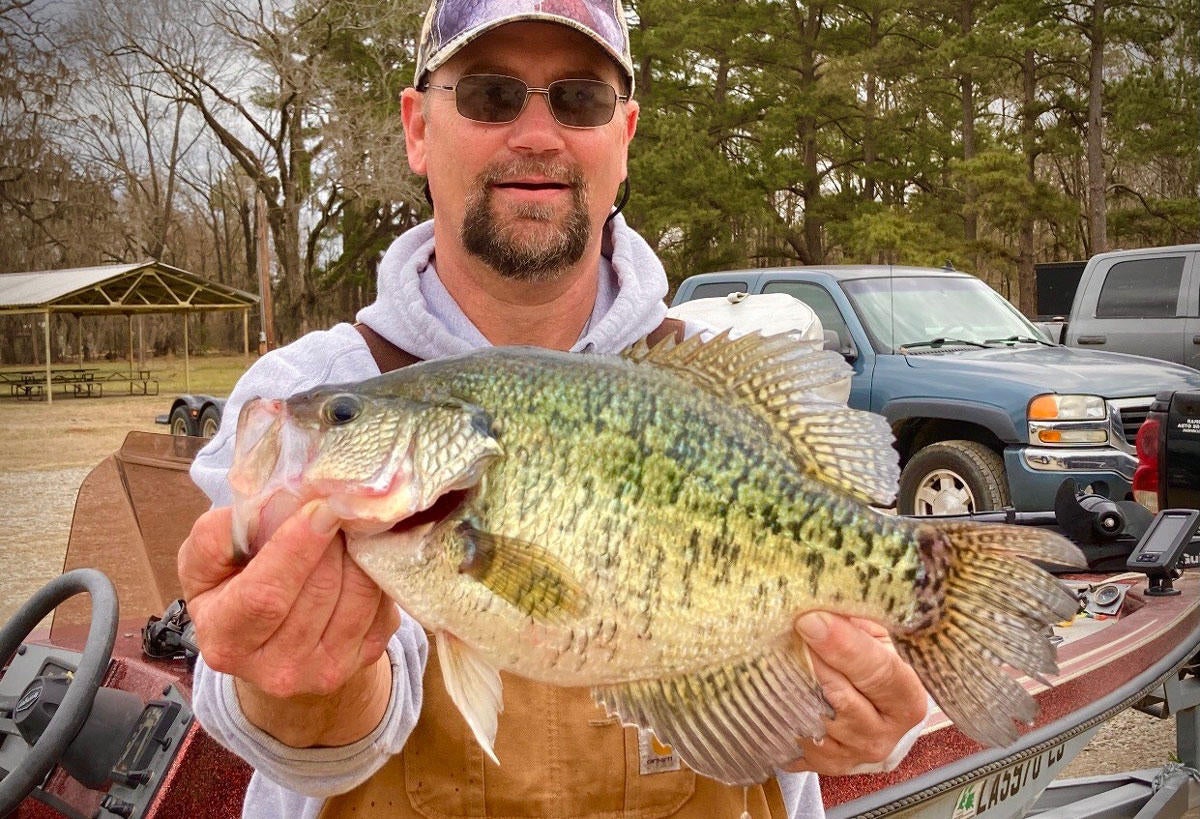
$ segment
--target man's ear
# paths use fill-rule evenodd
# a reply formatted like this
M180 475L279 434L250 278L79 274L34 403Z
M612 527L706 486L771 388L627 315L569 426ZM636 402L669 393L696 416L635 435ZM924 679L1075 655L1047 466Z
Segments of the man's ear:
M627 175L628 147L636 132L640 108L639 104L634 100L628 100L623 107L623 118L622 122L624 133L624 162L626 166L623 170Z
M426 175L426 164L425 143L427 123L424 111L424 101L423 94L410 87L401 92L401 117L405 133L406 151L410 170L419 175Z

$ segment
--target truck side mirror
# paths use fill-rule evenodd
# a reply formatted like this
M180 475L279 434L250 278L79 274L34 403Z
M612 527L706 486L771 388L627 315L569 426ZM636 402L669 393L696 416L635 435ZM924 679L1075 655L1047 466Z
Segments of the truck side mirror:
M823 329L823 349L837 352L843 356L848 362L852 362L857 359L857 351L852 339L847 339L844 344L837 330Z

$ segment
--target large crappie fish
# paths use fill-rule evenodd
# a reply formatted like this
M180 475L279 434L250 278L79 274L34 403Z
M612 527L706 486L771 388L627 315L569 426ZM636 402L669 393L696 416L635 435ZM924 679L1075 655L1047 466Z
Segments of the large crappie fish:
M1081 567L1084 558L1069 541L1040 529L921 521L879 514L868 506L890 502L899 471L886 420L814 397L814 392L847 376L841 356L757 335L632 348L621 357L568 354L528 348L499 348L416 365L357 384L323 387L283 400L254 400L242 410L231 483L235 491L235 541L251 553L281 518L312 498L324 498L342 519L350 556L435 637L447 689L489 755L503 701L498 668L558 686L590 686L598 702L625 721L651 729L696 771L731 784L757 783L802 754L798 738L822 736L829 711L793 623L800 612L817 609L874 619L885 625L938 704L966 734L991 745L1015 739L1013 720L1032 721L1036 704L1000 665L1038 676L1057 671L1046 626L1073 615L1078 602L1028 558Z

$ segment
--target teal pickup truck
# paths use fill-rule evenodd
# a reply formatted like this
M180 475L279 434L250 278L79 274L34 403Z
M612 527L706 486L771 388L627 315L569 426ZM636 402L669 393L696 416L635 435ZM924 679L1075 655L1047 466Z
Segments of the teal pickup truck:
M1200 370L1142 357L1065 347L1052 342L1007 301L975 276L951 270L892 266L823 266L733 271L692 276L682 283L671 304L735 293L786 293L806 303L821 320L828 348L839 350L853 368L849 404L884 415L892 425L902 463L896 511L910 515L962 514L1011 507L1019 511L1052 511L1057 490L1066 478L1114 500L1132 500L1131 483L1136 467L1135 438L1157 392L1200 389Z

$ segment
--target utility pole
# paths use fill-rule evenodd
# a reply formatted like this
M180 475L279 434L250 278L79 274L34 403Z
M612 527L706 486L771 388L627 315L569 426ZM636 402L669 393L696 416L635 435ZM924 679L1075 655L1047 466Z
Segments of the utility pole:
M262 354L275 347L275 334L269 269L270 257L268 242L267 207L266 200L260 190L256 194L256 256L260 293L260 314L261 322L259 344L259 353Z

